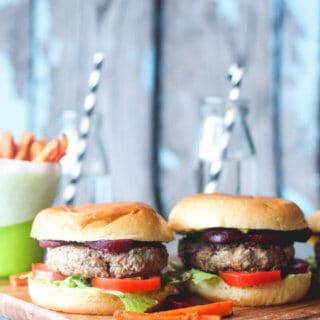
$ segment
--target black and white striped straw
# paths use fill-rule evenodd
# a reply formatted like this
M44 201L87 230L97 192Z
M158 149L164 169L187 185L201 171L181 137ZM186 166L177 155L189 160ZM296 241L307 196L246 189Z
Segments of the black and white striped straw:
M85 156L87 150L88 142L88 138L90 133L92 121L92 117L96 106L96 99L101 77L101 72L104 60L104 54L100 52L95 52L93 59L93 69L89 77L88 85L89 89L89 92L85 98L84 103L84 111L82 116L80 120L79 131L79 137L77 155L77 160L71 171L70 178L69 182L67 183L63 192L63 200L66 205L70 205L73 204L76 195L77 189L77 185L82 176L83 166L83 160Z
M228 96L227 110L226 110L223 121L223 131L220 138L220 144L218 148L219 152L215 159L211 162L209 181L206 185L204 191L206 193L211 193L216 191L218 185L219 179L223 170L224 162L226 158L232 131L239 112L237 102L240 96L240 90L241 82L243 78L244 69L240 65L235 63L230 66L228 70L228 78L232 86Z

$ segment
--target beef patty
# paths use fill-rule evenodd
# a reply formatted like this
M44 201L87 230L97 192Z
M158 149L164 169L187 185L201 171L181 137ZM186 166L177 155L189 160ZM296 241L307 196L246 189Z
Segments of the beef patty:
M162 269L167 265L168 254L164 245L144 245L132 248L130 251L123 253L106 253L83 246L70 244L54 248L49 248L47 251L46 264L52 269L66 275L73 275L84 278L103 277L111 277L120 278L141 276L144 277L159 274Z
M220 271L268 271L278 269L286 269L291 263L294 257L294 248L292 244L283 246L279 245L263 245L255 243L243 242L245 243L219 244L212 244L203 242L198 239L194 239L184 238L179 243L179 255L182 259L185 265L189 268L193 267L208 272L216 273Z

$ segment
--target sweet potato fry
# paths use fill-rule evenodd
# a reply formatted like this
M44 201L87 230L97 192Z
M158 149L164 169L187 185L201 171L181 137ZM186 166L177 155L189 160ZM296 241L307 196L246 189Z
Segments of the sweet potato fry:
M64 135L59 139L60 143L60 147L59 154L55 162L59 162L61 159L66 153L68 146L68 139L66 135Z
M2 133L0 139L0 156L1 158L12 159L15 157L15 151L16 147L14 141L12 133L10 131L6 131Z
M44 149L46 144L46 140L44 139L32 143L30 149L30 159L31 161L35 159L40 152Z
M15 158L15 159L20 160L29 160L30 158L30 147L32 143L33 143L35 139L35 135L34 134L29 132L24 132L26 133L23 133L20 139L17 152Z
M49 142L45 148L39 153L33 161L38 162L56 162L56 159L59 154L60 146L60 141L57 139L53 139L53 140Z

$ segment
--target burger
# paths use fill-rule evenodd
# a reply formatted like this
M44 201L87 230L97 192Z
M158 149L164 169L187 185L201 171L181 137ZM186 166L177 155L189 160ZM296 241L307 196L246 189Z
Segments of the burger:
M183 236L179 243L178 252L189 274L187 286L190 291L195 294L211 300L233 300L236 305L249 306L276 305L296 301L302 298L307 292L310 286L311 278L307 261L295 259L294 241L307 241L310 235L310 231L302 213L298 206L292 202L282 199L265 197L239 196L215 193L213 194L197 194L189 196L182 200L172 209L169 219L169 225L175 231Z
M308 223L310 228L311 229L313 234L309 241L313 246L314 244L314 254L315 252L314 258L312 257L308 258L308 262L310 263L313 275L314 280L319 284L320 284L320 211L318 211L309 219Z
M63 206L46 209L42 211L36 216L32 226L31 237L36 238L39 242L40 247L47 249L45 263L37 263L32 265L32 274L29 278L28 285L30 297L35 304L50 309L70 313L93 314L111 314L117 309L124 309L143 312L161 303L171 292L170 286L165 287L161 285L161 271L167 265L168 255L165 246L160 242L168 242L173 240L173 233L164 220L155 210L144 203L124 203L93 204L76 206Z

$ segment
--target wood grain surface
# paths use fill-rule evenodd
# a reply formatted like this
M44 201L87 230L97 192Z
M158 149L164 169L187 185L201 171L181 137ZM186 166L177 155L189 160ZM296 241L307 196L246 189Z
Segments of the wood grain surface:
M113 318L110 316L97 316L79 315L58 313L41 308L32 304L27 291L27 287L12 287L8 285L7 281L0 281L0 314L6 315L12 320L97 320L107 320ZM281 306L252 308L246 307L234 307L234 315L226 319L253 320L257 319L274 320L301 319L305 320L314 319L320 319L320 299L318 293L317 297L311 296L311 295L300 302Z

